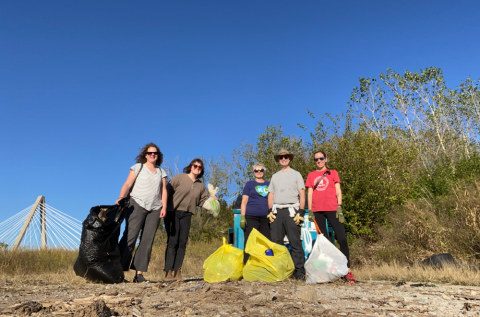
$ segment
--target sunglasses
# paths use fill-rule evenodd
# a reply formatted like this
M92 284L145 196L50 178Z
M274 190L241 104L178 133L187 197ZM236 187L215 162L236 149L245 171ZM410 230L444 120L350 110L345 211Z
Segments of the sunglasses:
M279 156L278 159L280 160L284 159L288 159L289 161L290 157L291 156Z
M319 158L314 158L315 163L316 162L320 160L320 161L324 161L325 159L325 157L321 157Z
M145 154L150 155L154 155L154 156L158 155L158 152L148 152Z
M193 166L192 164L192 167L197 169L201 170L204 168L200 165L198 165L194 164Z
M254 171L255 173L262 172L263 174L264 170L265 169L254 169Z

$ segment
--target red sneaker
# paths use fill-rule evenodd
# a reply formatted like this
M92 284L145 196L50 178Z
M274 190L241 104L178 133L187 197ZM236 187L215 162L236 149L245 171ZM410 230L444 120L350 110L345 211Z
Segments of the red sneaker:
M350 272L348 272L348 273L344 278L345 281L350 283L351 284L355 284L356 280L355 276Z

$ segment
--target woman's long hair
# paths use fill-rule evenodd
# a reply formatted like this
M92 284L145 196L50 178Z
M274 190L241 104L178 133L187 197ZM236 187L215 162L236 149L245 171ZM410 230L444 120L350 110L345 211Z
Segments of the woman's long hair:
M149 148L152 147L156 148L158 153L156 162L154 163L155 167L160 167L163 162L163 153L162 153L157 145L153 143L149 143L144 146L144 147L140 149L140 152L136 158L136 163L139 163L143 164L147 162L146 156Z
M190 164L183 169L183 171L185 174L189 174L194 163L198 163L202 166L202 170L200 174L198 175L197 179L203 177L205 169L204 164L202 160L198 158L196 158L192 160Z

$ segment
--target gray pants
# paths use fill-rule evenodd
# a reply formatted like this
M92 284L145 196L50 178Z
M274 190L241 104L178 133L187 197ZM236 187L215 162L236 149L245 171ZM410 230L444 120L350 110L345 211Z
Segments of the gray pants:
M121 262L124 271L128 271L129 269L146 272L149 264L154 239L160 220L160 209L149 211L138 205L132 197L130 200L130 206L127 210L125 231L120 241L119 245L121 256ZM132 257L135 246L140 230L142 230L139 244L132 262Z
M296 225L289 213L288 207L283 209L277 209L276 218L274 222L270 224L271 236L271 241L278 244L283 245L285 234L289 241L292 252L292 259L294 263L296 271L304 272L304 266L305 262L304 253L301 240L301 227Z

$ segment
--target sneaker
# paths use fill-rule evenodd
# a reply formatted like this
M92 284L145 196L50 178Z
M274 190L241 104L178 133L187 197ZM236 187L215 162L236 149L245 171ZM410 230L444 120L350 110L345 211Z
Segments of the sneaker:
M143 275L144 274L138 274L134 277L133 282L136 283L148 283L148 280L145 279Z
M350 272L348 272L348 273L344 278L345 281L351 283L349 284L354 284L356 283L356 279L354 275Z

